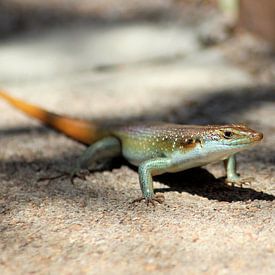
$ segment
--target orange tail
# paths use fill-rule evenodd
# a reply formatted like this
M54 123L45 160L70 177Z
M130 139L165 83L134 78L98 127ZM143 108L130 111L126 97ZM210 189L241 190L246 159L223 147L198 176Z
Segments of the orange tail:
M100 138L102 135L97 126L91 122L85 121L80 120L62 116L54 113L49 112L43 109L13 97L2 91L0 91L0 98L2 98L12 105L26 114L39 120L45 124L59 131L72 138L85 144L90 144Z

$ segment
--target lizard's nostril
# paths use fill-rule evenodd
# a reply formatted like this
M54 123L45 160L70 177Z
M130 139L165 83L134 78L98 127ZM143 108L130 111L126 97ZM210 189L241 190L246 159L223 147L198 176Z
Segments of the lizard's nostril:
M252 136L255 141L259 141L263 139L263 134L259 132L255 132L257 133L253 133Z

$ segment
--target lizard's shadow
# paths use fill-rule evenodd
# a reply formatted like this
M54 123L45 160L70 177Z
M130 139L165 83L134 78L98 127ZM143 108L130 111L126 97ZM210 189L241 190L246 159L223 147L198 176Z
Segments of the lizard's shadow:
M157 181L168 186L168 188L156 188L153 190L157 193L176 192L182 193L183 192L187 192L193 195L196 195L208 198L210 200L224 201L228 202L261 200L270 201L275 200L275 196L261 191L257 191L251 188L245 186L244 188L237 186L232 186L224 182L224 178L216 178L209 172L205 169L199 167L186 170L182 172L174 173L168 173L154 177L154 181ZM92 169L89 173L108 171L121 168L123 166L127 166L138 174L138 168L130 164L122 157L117 157L103 163L105 164L97 169Z
M163 193L168 192L187 192L191 194L205 197L211 200L225 201L228 202L241 201L245 201L262 200L271 201L275 200L275 196L262 192L257 191L251 188L246 187L244 188L236 186L231 186L224 182L224 178L216 178L210 173L206 169L200 168L194 168L182 172L170 174L166 174L159 176L154 177L155 180L170 187L168 188L158 188L154 191Z
M154 176L154 181L157 181L168 186L168 188L154 188L155 193L177 192L181 193L183 192L187 192L193 195L196 195L208 198L210 200L224 201L228 202L243 201L247 201L260 200L271 201L275 200L275 196L261 191L257 191L251 188L245 186L245 187L234 186L226 183L223 178L216 178L209 172L206 169L198 167L175 173L168 173L158 176ZM126 163L126 161L122 159L118 159L118 161L122 161L122 163L116 164L116 168ZM137 168L131 165L127 164L131 169L138 172Z

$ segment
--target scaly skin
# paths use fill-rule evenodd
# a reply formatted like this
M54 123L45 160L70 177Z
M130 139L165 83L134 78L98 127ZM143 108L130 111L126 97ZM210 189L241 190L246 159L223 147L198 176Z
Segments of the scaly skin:
M256 145L263 137L262 133L253 130L243 125L207 125L203 126L193 125L183 125L160 123L154 123L127 125L107 128L93 123L74 119L57 115L13 97L4 92L0 92L0 96L11 104L25 113L40 120L45 124L89 146L77 162L76 168L72 170L71 177L76 177L82 168L87 168L99 160L107 157L110 158L121 154L132 164L138 166L140 184L143 197L134 201L145 200L147 204L157 202L161 203L165 200L162 196L154 194L152 176L159 175L167 172L171 173L185 170L190 168L202 166L213 162L224 161L226 167L227 177L227 181L234 183L239 182L240 179L236 172L236 167L235 154Z

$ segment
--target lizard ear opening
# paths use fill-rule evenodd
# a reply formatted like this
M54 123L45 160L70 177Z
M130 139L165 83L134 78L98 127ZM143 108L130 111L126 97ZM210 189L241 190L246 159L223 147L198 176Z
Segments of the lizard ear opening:
M188 145L190 145L194 143L194 140L191 138L187 140L186 143Z

